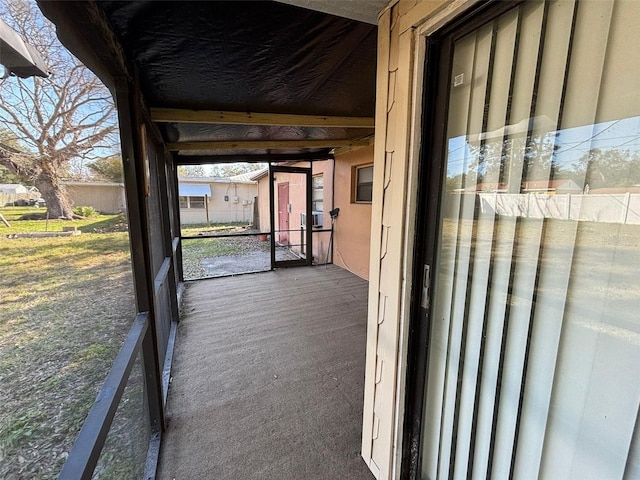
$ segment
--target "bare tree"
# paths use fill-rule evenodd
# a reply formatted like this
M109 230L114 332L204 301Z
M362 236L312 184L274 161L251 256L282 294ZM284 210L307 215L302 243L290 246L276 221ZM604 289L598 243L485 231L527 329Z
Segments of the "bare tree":
M30 181L38 188L46 201L51 217L73 218L71 205L60 182L67 175L70 161L89 160L112 155L117 147L117 127L113 100L108 90L96 77L61 45L55 34L54 26L43 17L35 4L27 0L4 0L0 7L2 19L39 51L50 71L49 78L20 79L12 77L0 79L0 128L11 132L17 137L22 148L18 152L13 148L4 148L0 143L0 164L25 181Z
M267 164L263 163L232 163L228 164L216 165L211 168L213 176L224 177L228 177L241 174L248 173L260 170L266 167Z
M178 166L178 175L181 177L206 177L206 171L202 165L197 165L195 166Z
M110 156L101 158L87 165L93 176L100 180L108 180L106 181L121 183L124 179L123 163L120 156Z

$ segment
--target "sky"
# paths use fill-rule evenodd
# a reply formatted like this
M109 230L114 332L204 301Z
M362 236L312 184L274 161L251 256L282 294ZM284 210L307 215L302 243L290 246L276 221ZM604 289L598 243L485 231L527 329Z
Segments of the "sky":
M591 150L596 148L604 151L616 149L629 152L633 156L640 155L640 116L564 129L550 131L546 134L551 138L557 134L556 141L555 161L560 165L568 168L575 164L580 158ZM466 171L470 162L473 160L466 136L460 136L449 139L447 157L447 176L452 177ZM472 138L478 136L473 134Z

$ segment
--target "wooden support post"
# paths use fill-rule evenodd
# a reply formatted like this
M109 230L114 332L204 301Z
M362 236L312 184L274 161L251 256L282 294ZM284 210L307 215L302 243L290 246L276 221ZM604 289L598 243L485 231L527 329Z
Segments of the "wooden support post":
M208 197L209 199L208 195L205 195L204 199L205 203L206 217L207 225L209 228L210 224L209 214Z
M148 184L143 133L140 122L139 98L132 89L131 85L124 80L118 83L115 92L120 128L120 136L122 148L128 219L132 266L135 287L137 310L149 312L149 331L144 340L143 353L143 362L147 383L147 396L150 425L153 433L161 433L165 426L164 412L162 402L162 368L158 357L155 318L155 305L152 281L152 261L150 257L149 221L146 206L146 196Z

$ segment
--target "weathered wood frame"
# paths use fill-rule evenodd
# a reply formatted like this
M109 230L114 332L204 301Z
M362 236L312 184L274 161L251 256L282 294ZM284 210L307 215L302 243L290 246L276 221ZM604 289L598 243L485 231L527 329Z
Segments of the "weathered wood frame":
M154 478L162 433L165 427L164 407L172 346L178 314L177 290L181 273L179 237L176 233L179 217L178 209L169 206L177 200L177 183L173 161L147 111L136 74L99 8L94 3L66 2L40 2L41 10L56 23L61 40L87 65L98 75L111 91L117 103L125 182L132 266L137 310L139 314L91 412L61 474L61 478L90 478L98 460L128 376L137 355L141 354L145 383L145 399L150 432L145 478ZM151 182L156 182L157 198L148 197ZM149 165L158 173L154 178L149 178Z
M285 114L246 112L240 112L162 108L155 108L151 107L150 112L152 121L159 122L184 123L215 124L257 125L274 126L288 126L311 127L315 126L324 127L359 128L374 128L374 117L356 117L309 115Z

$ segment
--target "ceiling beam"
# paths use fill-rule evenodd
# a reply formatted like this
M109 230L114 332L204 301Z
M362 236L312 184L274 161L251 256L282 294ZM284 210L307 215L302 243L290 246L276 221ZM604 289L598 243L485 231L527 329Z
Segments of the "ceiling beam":
M167 143L168 151L216 150L245 150L260 149L258 150L309 148L333 148L363 146L369 145L371 141L370 137L363 139L341 140L260 140L236 141L205 141L183 142Z
M365 147L369 145L359 145L355 146L350 146L337 148L333 150L334 156L344 155L343 154L356 150L357 150ZM373 143L368 144L372 146Z
M151 119L156 122L215 124L226 124L282 126L317 127L367 128L374 128L374 117L329 116L285 114L241 112L161 108L152 108L150 109Z
M223 154L215 155L183 155L173 154L174 162L178 165L199 165L211 163L252 163L275 162L298 161L321 161L333 159L335 155L321 151L321 152L309 152L294 154L270 153L272 154L255 154L251 155L243 154L235 154L227 155Z

